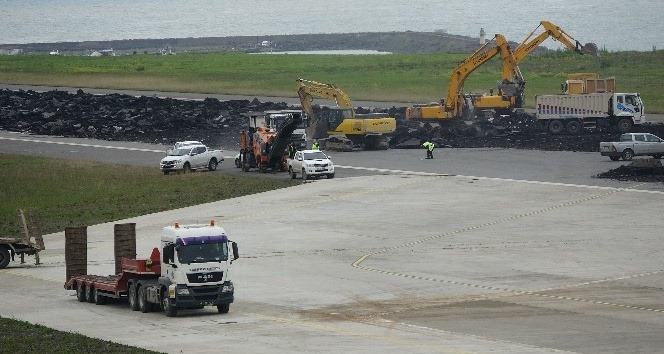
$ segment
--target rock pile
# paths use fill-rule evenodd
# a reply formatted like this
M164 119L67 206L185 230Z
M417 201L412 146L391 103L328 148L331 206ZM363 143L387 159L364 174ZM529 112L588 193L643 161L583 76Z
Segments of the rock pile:
M80 90L75 95L62 91L42 92L1 90L0 95L0 129L42 135L90 138L105 140L128 141L167 144L184 140L201 140L213 146L223 146L229 137L237 137L246 123L246 118L242 114L246 112L288 108L285 103L264 103L245 100L225 101L209 98L202 101L190 101L143 96L139 97L118 94L102 95L87 94Z
M239 134L246 126L247 119L243 114L254 111L294 109L283 102L279 103L242 100L222 101L212 98L199 101L116 94L96 95L85 93L81 90L74 94L63 91L51 91L45 92L0 90L0 129L42 135L90 138L105 140L132 141L171 145L174 141L199 140L211 146L234 150L239 146ZM468 148L489 147L565 151L597 151L599 142L617 139L619 132L604 132L576 135L551 135L543 131L539 123L526 115L487 124L480 131L471 126L451 127L405 120L405 107L394 107L382 110L358 108L358 113L386 113L397 119L397 130L390 139L391 148L420 148L422 139L430 139L441 147ZM636 128L664 137L664 125L651 125Z

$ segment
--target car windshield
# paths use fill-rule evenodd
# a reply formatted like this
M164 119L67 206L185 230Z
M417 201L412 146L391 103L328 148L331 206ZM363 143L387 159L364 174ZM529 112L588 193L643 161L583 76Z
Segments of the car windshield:
M311 152L309 153L304 153L304 159L306 160L325 159L328 157L322 152Z
M217 262L227 261L228 257L228 247L226 242L221 243L209 243L203 244L183 245L177 246L177 251L178 259L181 264Z
M189 154L189 153L191 150L191 148L178 148L180 149L175 149L170 152L169 156L183 156Z

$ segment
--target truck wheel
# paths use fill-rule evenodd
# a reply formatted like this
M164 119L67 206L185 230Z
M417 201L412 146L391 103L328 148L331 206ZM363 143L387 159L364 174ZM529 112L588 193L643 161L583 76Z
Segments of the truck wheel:
M137 291L138 303L139 308L142 313L147 313L152 311L152 304L150 304L147 300L147 293L145 289L145 286L139 286Z
M177 315L177 309L176 307L171 305L168 297L164 296L162 300L163 306L164 311L167 317L176 317Z
M94 292L94 303L97 305L102 305L106 304L107 300L107 299L105 296L101 295L97 289L95 289Z
M620 133L626 133L630 132L632 127L632 123L631 119L625 118L621 119L620 119L617 124L617 127Z
M208 168L208 170L211 171L215 171L218 165L217 159L213 158L209 161Z
M618 156L610 156L610 159L613 161L617 161L621 158Z
M580 122L576 120L572 120L567 123L566 128L566 129L569 134L576 135L580 133L582 129L582 126Z
M333 172L332 174L328 174L327 177L329 179L331 179L335 177L335 175Z
M304 180L308 180L309 178L309 176L307 174L305 169L303 167L302 172L302 179Z
M10 255L9 250L5 247L0 247L0 269L6 268L10 261Z
M93 284L91 284L87 287L86 288L86 298L87 302L92 303L94 303L95 299L94 298L96 290L95 289Z
M185 163L183 167L183 173L190 173L191 171L191 167L189 163Z
M228 313L230 308L230 304L219 304L221 305L217 305L217 307L218 313L223 314L224 314Z
M136 283L132 282L129 287L128 292L128 299L130 308L134 311L138 311L139 309L137 298Z
M295 179L296 178L296 174L292 168L293 167L289 167L289 174L291 178L291 179Z
M77 283L76 288L76 296L78 301L80 302L84 302L86 301L85 292L85 284L81 283Z
M163 171L164 176L165 175L169 175L169 171Z
M560 134L564 130L564 126L562 122L558 120L553 120L548 123L548 129L551 134Z
M634 153L631 149L627 149L623 152L622 156L623 160L627 161L631 161L634 155Z

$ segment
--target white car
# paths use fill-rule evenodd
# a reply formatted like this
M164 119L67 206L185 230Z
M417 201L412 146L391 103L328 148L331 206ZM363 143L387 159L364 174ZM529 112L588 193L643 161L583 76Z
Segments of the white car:
M300 151L297 151L292 159L288 159L288 170L292 179L295 179L298 173L301 173L303 181L312 177L326 176L328 178L334 178L335 174L334 165L329 156L318 150L304 150Z
M167 175L171 172L182 172L186 173L194 170L205 169L212 171L216 170L217 166L224 161L223 150L213 150L204 145L187 145L170 151L168 155L161 160L160 167L163 173Z

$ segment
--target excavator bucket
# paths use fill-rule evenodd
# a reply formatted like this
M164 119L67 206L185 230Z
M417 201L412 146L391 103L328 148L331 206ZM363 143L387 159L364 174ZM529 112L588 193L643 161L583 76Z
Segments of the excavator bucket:
M589 42L590 43L586 43L581 49L584 54L589 54L595 56L595 57L599 57L600 52L596 44L595 43Z

